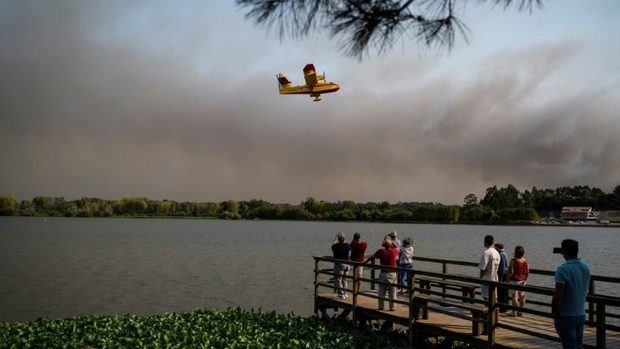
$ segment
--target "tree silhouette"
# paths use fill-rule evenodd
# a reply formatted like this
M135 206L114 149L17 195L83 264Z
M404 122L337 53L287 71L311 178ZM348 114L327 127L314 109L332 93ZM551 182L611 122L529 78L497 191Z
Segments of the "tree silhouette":
M361 60L370 47L375 47L380 55L390 50L395 42L405 34L426 46L451 49L454 44L456 32L460 33L467 43L469 29L456 15L464 10L469 0L235 0L236 6L250 10L244 15L256 25L268 29L275 27L281 40L287 35L295 39L303 38L314 32L328 31L331 38L339 37L339 49L344 51L345 55ZM527 9L531 12L534 7L543 8L542 0L476 0L475 3L487 3L507 9L513 7L520 11Z

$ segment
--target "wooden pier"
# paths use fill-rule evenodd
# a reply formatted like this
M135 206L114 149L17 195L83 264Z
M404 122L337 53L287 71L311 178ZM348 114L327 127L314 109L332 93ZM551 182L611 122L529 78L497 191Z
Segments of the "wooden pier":
M347 261L343 263L352 266L348 276L347 299L337 299L336 286L328 280L334 276L333 269L334 259L330 257L315 257L315 313L327 321L348 321L371 333L380 323L380 331L389 331L400 325L407 331L410 342L414 344L443 337L448 344L455 340L466 343L475 348L525 349L544 348L561 348L550 312L552 288L510 285L510 289L519 289L531 294L537 294L548 298L548 302L530 301L525 309L517 308L523 313L522 317L509 317L508 313L500 314L498 323L491 314L500 307L491 296L489 302L475 296L482 283L488 284L493 295L497 289L505 289L508 285L504 283L490 282L466 276L447 274L447 264L453 264L477 267L475 263L415 257L418 261L436 263L441 266L442 272L416 270L407 294L397 294L394 311L389 310L389 300L386 292L385 299L385 310L378 310L378 294L375 286L382 283L376 277L381 266ZM620 298L593 293L596 280L620 284L620 278L593 276L588 299L588 311L584 337L584 348L620 348ZM355 292L353 286L357 280L362 281L361 292ZM356 268L365 268L363 278L357 277ZM553 276L553 272L533 270L530 272ZM515 308L510 305L505 305L509 312ZM395 268L403 273L408 269Z

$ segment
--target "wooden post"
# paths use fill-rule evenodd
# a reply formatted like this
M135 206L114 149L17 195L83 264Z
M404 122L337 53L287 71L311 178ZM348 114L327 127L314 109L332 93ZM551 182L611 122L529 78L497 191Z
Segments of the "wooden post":
M357 270L362 267L356 264L353 268L353 276L352 297L352 305L353 309L352 312L352 316L353 324L356 325L357 321L357 288L356 283L357 285L358 274Z
M447 274L448 272L448 266L446 262L443 262L442 265L442 272L443 274ZM444 283L442 287L442 292L444 295L447 291L446 284ZM446 280L444 276L443 279L444 280ZM445 296L442 297L445 298Z
M598 322L598 317L597 306L596 302L590 301L588 305L589 313L588 315L589 321L594 322ZM595 281L591 279L590 278L589 290L589 294L590 294L594 295L596 292ZM603 315L604 317L604 312Z
M319 311L318 302L318 295L319 275L319 261L316 257L315 260L315 270L314 291L314 311L315 315L318 315L318 309Z
M375 271L376 270L375 268L371 268L371 279L374 280L376 279L375 274L376 276ZM371 290L375 290L375 283L373 280L371 283ZM374 260L373 259L371 263L374 267L375 263Z
M606 348L606 332L605 328L606 324L606 319L605 315L606 307L604 303L595 304L596 314L596 348L602 349Z
M495 316L496 298L496 290L495 285L491 284L489 287L489 292L488 296L489 296L487 304L488 308L487 337L488 342L487 343L487 348L492 349L494 344L495 336L494 330L496 322Z
M415 309L413 305L415 278L412 270L409 278L410 284L409 282L408 288L409 314L408 322L409 326L409 331L408 335L409 343L412 344L414 340L414 319L418 317L414 315Z

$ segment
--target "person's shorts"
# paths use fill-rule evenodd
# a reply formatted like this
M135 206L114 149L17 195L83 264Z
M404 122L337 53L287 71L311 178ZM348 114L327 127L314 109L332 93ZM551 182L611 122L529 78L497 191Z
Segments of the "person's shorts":
M334 273L338 274L342 274L346 275L351 268L351 266L347 264L341 264L338 263L334 264Z
M485 284L481 285L481 297L485 300L487 300L489 297L489 285L483 285ZM495 299L497 303L497 294L496 292ZM496 291L497 293L497 290Z
M362 277L363 275L363 273L364 267L361 267L361 266L357 268L357 275L358 277Z
M554 324L562 345L563 349L573 349L583 344L583 334L585 319L585 314L580 316L559 316L554 319Z
M510 289L511 294L513 295L516 293L518 293L519 297L524 297L525 292L521 290L518 290ZM522 286L526 285L526 281L524 280L522 281L509 281L509 284L520 285Z

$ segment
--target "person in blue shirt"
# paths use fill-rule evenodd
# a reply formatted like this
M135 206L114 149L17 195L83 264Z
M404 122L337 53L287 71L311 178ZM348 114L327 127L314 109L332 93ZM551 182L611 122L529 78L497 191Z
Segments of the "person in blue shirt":
M497 243L494 245L500 256L500 262L498 270L498 281L502 282L506 281L505 277L508 271L508 264L507 255L504 251L504 245L500 243ZM500 288L502 287L498 288L497 287L498 301L500 303L499 308L501 313L504 313L508 310L502 305L508 303L508 288Z
M551 310L557 334L558 333L563 349L583 349L583 334L585 319L585 304L590 281L591 272L588 264L578 258L578 253L579 249L578 242L574 240L567 239L562 241L561 250L564 258L566 262L558 267L554 276L555 284L555 289L552 299Z

